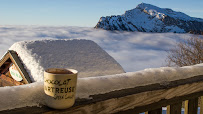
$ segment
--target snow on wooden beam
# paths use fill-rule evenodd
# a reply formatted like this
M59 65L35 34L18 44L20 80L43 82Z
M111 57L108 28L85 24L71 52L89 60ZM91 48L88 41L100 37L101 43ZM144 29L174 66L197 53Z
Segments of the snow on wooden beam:
M179 102L185 100L193 98L194 96L198 97L203 95L203 88L201 88L203 85L203 64L198 64L200 65L189 66L178 68L166 67L151 69L146 69L142 71L133 72L118 74L111 75L90 77L82 78L78 78L77 87L76 98L76 102L74 106L66 110L63 110L64 112L77 111L83 110L84 112L91 113L97 113L98 110L104 113L109 111L113 113L131 110L136 111L148 111L157 109L161 106L165 106ZM0 89L0 93L2 93L1 91L7 92L19 96L27 96L21 98L21 100L12 99L16 104L10 104L8 103L2 104L1 110L11 109L16 108L28 106L37 106L38 104L43 105L43 99L44 101L43 92L44 94L43 86L43 82L34 82L34 83L21 86L17 86L14 88L9 87L9 88ZM12 98L16 98L13 96L3 96L5 97L0 97L0 101L5 99ZM39 110L54 111L56 110L50 109L46 110L46 108L38 108ZM147 106L151 106L150 110L146 110ZM34 99L38 99L36 103ZM16 91L10 91L11 89ZM27 93L33 93L31 94L25 94ZM17 92L20 90L22 92Z
M188 99L192 99L200 96L203 95L203 75L198 75L200 76L195 76L191 78L183 79L169 82L167 85L162 85L158 83L149 85L126 89L118 90L103 94L93 95L90 97L93 99L76 99L76 102L74 106L68 109L64 110L56 110L47 108L44 106L40 108L38 107L33 107L29 108L34 111L32 112L37 112L62 113L60 112L67 113L86 113L90 114L101 113L110 113L108 112L115 113L121 113L132 112L136 113L143 112L156 109L165 106L181 102ZM20 109L8 111L6 112L13 112L17 111L20 112L21 110L25 111L24 108L20 108Z

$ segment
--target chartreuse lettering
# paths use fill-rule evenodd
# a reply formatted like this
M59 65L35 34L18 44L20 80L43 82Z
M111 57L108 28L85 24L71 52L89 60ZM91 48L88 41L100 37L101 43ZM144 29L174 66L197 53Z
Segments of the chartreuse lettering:
M48 92L50 92L54 94L55 94L54 97L55 100L70 99L72 99L74 97L75 87L70 85L70 83L71 79L67 79L62 81L63 80L53 80L47 79L46 78L45 83L49 83L47 84L50 86L44 85L44 90Z

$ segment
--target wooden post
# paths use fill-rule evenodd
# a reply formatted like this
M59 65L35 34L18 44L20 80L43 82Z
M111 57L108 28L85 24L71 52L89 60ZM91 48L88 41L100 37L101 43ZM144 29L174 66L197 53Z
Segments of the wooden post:
M185 102L185 113L183 114L197 114L198 106L198 97L193 99L187 100Z
M172 104L167 106L167 114L181 114L182 102L174 104Z
M200 99L200 114L203 114L203 96L201 96Z
M148 114L162 114L162 107L151 111L148 111Z

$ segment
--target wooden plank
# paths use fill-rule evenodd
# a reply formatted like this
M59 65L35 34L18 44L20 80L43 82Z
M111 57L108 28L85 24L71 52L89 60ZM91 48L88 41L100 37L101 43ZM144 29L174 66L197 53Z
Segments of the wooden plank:
M0 61L0 68L9 58L10 57L8 51L2 58Z
M173 104L167 106L167 114L181 114L182 102L177 103Z
M47 114L45 113L49 110L53 110L52 109L44 106L40 107L42 108L38 107L31 107L19 108L11 110L1 111L0 110L0 114ZM53 114L51 113L46 113L49 114Z
M160 101L156 103L152 103L148 105L144 105L145 103L142 105L144 106L138 106L133 109L130 109L125 111L124 110L122 114L133 112L144 112L148 110L152 110L156 108L163 107L167 106L169 104L173 104L178 103L187 99L191 99L202 95L203 93L203 90L201 90L202 92L198 93L194 93L194 92L196 88L195 86L201 87L197 85L194 85L194 87L191 86L191 87L184 85L186 86L179 87L183 89L181 90L180 88L179 90L176 88L178 91L175 90L175 88L173 89L166 90L169 92L163 92L163 94L169 93L168 94L171 92L171 93L168 97L172 94L174 94L175 96L171 99L166 98L167 96L167 94L165 98L161 98L165 100L160 100ZM178 97L178 95L176 96L175 94L183 94L188 93L185 91L193 91L191 95L183 95L182 97ZM147 97L143 95L143 97L149 98L153 98L151 96ZM163 95L156 95L156 97L160 97ZM122 112L123 111L119 112L119 114ZM187 90L188 89L190 90ZM176 93L177 92L179 93Z
M154 110L148 111L148 114L162 114L162 108L159 108Z
M17 81L12 78L9 77L3 74L0 74L1 86L0 87L8 86L12 86L23 85L23 83Z
M15 51L9 50L8 53L9 51L10 58L13 63L13 65L14 63L17 69L21 75L23 79L23 81L25 84L32 83L31 79L30 79L29 75L25 69L24 68L24 67L21 62L19 58L18 57L17 53Z
M185 113L183 114L197 114L198 106L198 99L196 96L196 98L188 100L185 101Z
M201 96L200 99L200 114L203 114L203 96Z

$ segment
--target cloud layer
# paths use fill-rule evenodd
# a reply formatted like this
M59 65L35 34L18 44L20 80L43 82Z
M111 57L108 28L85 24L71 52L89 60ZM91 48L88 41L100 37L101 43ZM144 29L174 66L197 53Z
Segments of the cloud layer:
M118 61L124 69L128 72L141 70L147 68L154 68L158 67L165 66L166 52L170 48L174 47L175 43L191 36L190 34L164 33L154 33L132 32L113 32L83 27L63 27L41 26L1 26L0 29L0 56L4 56L3 55L13 43L24 40L45 39L73 39L71 38L86 39L93 40Z

